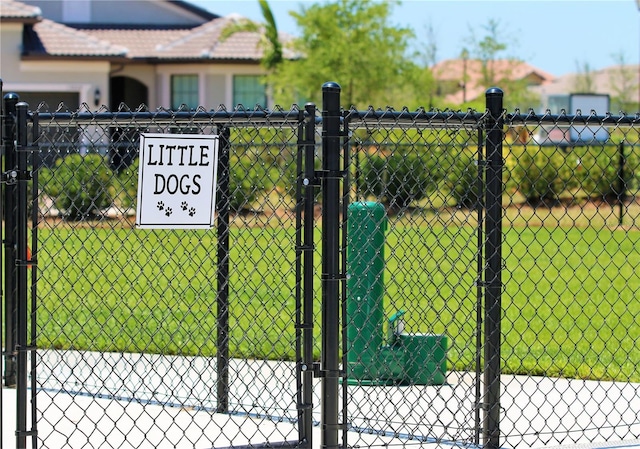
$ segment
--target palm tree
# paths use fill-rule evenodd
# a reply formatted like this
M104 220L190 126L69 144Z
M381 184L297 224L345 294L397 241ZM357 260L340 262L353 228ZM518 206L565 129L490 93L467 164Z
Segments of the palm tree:
M262 59L262 63L268 71L276 68L283 58L282 45L279 39L279 35L275 19L267 0L258 0L264 20L263 25L249 20L244 20L232 23L223 29L220 39L222 42L236 32L254 32L261 33L262 37L261 42L264 49L264 53Z

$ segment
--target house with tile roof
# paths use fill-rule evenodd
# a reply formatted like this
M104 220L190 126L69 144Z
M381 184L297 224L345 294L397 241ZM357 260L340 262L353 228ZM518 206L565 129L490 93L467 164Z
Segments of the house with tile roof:
M523 61L506 59L487 61L484 67L482 61L475 59L450 59L439 62L432 67L432 72L436 82L437 94L449 105L461 105L481 98L488 87L485 77L493 79L495 84L503 88L510 83L516 83L524 87L538 99L539 105L532 105L541 112L549 110L554 114L564 110L568 113L576 113L570 110L570 98L572 94L590 93L610 96L612 111L597 111L603 113L624 111L633 112L637 110L640 98L639 82L640 65L617 65L586 73L574 73L557 77ZM588 89L584 87L586 79L590 85Z
M150 108L202 107L209 109L224 105L229 108L241 104L248 108L270 106L266 88L263 82L261 37L259 33L239 32L221 40L221 33L230 23L242 19L236 16L220 17L185 1L171 0L129 0L114 7L114 2L103 0L0 0L0 74L5 92L16 92L34 108L43 101L53 110L61 103L72 111L86 103L91 110L103 106L115 111L123 103L133 110L143 104Z
M457 105L473 101L483 96L487 88L492 87L484 80L488 77L495 84L503 80L511 82L521 82L528 86L537 86L549 84L554 80L554 76L525 62L511 59L503 59L484 62L477 59L448 59L435 64L432 68L432 72L437 84L438 95L442 97L446 103Z

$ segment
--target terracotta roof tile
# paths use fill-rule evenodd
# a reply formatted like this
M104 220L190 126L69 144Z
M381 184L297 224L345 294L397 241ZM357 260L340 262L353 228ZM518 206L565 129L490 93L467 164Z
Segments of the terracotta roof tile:
M259 33L243 32L235 33L220 43L221 31L235 19L234 16L214 19L200 26L190 29L81 29L85 33L104 41L127 48L127 58L186 59L203 59L208 60L227 59L259 60L262 56L262 51L260 47L260 37Z
M624 66L616 65L593 71L588 74L591 80L593 91L600 93L608 93L613 96L621 87L621 80L626 78L630 98L637 99L640 87L638 79L640 72L640 65L629 64ZM535 86L531 89L542 95L563 95L572 92L576 93L579 88L581 76L586 76L586 74L572 73L555 79L550 83L538 86Z
M213 53L216 57L234 59L232 58L242 57L248 59L260 59L263 55L263 50L261 46L261 36L255 33L241 32L234 34L222 42L218 42L214 48Z
M189 33L189 30L179 29L82 29L81 31L97 39L126 48L126 53L128 58L142 58L155 56L158 48L162 46L165 42L177 39Z
M460 83L464 80L466 84L466 93L462 93L461 84L459 90L445 97L445 101L456 104L463 103L463 95L468 100L472 100L481 95L489 86L483 86L483 74L482 61L475 59L464 60L460 59L441 61L432 67L432 71L436 80ZM556 78L552 75L532 66L525 62L515 60L504 59L489 61L496 80L506 79L514 81L528 79L532 85L542 85L550 83Z
M93 56L122 57L130 59L187 60L242 60L259 61L263 55L260 33L250 32L238 32L221 41L220 36L225 27L236 21L247 20L235 14L224 17L215 16L212 20L191 29L179 28L161 28L147 27L143 28L113 27L72 27L41 18L39 9L14 0L0 0L2 18L13 18L32 19L33 27L25 27L25 54L29 56L57 57L82 57Z
M126 48L99 39L84 32L52 21L47 19L44 19L33 26L31 32L27 31L28 36L25 43L25 53L32 55L43 54L54 56L124 56L126 53Z
M32 6L13 0L0 0L0 19L3 20L19 19L22 21L25 19L40 20L41 16L41 12L40 8Z
M466 69L467 82L478 83L482 78L482 63L480 60L472 59L465 61L460 59L442 61L433 66L432 70L437 79L446 80L461 80ZM529 76L534 75L540 79L542 83L552 81L555 77L548 73L534 67L525 62L514 60L503 60L490 61L492 69L498 79L520 80Z
M260 35L256 33L244 32L236 32L221 42L220 37L223 29L233 23L234 18L221 18L213 20L193 29L188 35L163 45L158 52L158 56L163 58L181 56L179 55L212 59L260 59L262 53L259 48Z

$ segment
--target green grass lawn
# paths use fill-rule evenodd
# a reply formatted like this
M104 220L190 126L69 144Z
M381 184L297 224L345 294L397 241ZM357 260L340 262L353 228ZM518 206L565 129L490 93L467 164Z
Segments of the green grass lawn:
M169 231L58 226L39 230L38 273L38 347L211 356L216 353L216 231ZM636 347L640 336L640 273L640 232L604 229L511 227L505 229L502 309L503 367L505 373L560 375L572 377L640 381L640 350ZM387 236L385 313L389 316L398 309L406 310L408 331L445 333L450 337L449 366L455 369L472 369L475 358L477 239L474 226L412 225L400 219L392 222ZM230 278L231 356L236 357L287 359L295 358L295 232L292 226L232 227ZM320 260L316 266L316 357L320 346Z
M640 333L640 250L640 232L586 228L511 228L506 234L504 252L506 265L502 328L505 344L503 355L507 372L560 375L572 377L640 381L640 354L637 343Z
M40 335L38 345L45 347L91 349L107 351L143 351L170 354L215 354L216 311L216 232L192 231L171 232L123 229L62 229L40 231L40 239L44 245L38 253L40 270L38 322ZM232 334L230 341L234 357L293 357L293 334L292 319L295 308L293 286L295 282L293 254L289 240L292 236L290 231L254 228L234 231L232 237L230 295L230 310Z

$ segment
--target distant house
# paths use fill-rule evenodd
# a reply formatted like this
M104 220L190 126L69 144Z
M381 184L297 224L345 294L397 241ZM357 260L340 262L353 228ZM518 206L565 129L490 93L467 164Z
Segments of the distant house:
M143 103L152 109L160 107L177 108L183 105L190 108L202 106L208 109L224 105L230 108L240 104L248 108L270 106L267 91L262 81L264 70L261 63L262 52L259 33L239 32L221 41L221 31L238 17L220 17L185 1L167 0L129 0L114 7L114 2L106 0L28 0L24 2L0 0L0 77L4 84L4 92L15 91L34 108L43 100L54 110L61 101L71 110L85 103L92 109L105 105L115 111L122 102L134 109Z
M437 84L438 95L442 97L447 104L461 104L473 101L484 95L485 91L490 87L484 80L490 79L497 83L502 80L507 80L513 82L523 82L528 86L535 86L546 85L554 80L554 76L521 61L506 59L489 61L485 64L477 59L450 59L439 62L432 67L432 72Z
M533 87L533 91L538 94L541 100L541 112L548 110L554 114L558 114L563 110L568 114L574 114L577 112L571 108L570 95L574 93L595 93L608 95L611 99L609 111L596 110L599 115L603 115L608 112L616 114L622 111L632 114L640 110L640 65L615 65L603 69L591 71L587 73L574 73L561 76L546 84ZM587 114L591 111L582 111Z

